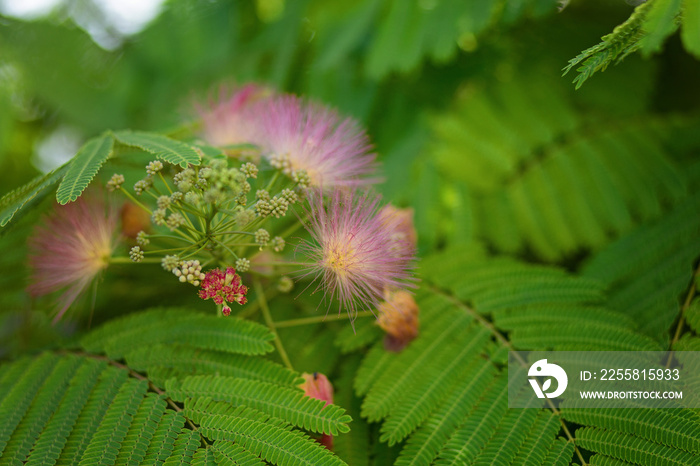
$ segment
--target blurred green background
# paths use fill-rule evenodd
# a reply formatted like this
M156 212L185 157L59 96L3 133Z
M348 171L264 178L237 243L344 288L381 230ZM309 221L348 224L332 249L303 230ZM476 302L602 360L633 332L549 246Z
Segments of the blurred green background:
M698 164L700 89L700 63L685 52L676 33L653 57L631 54L622 63L592 77L577 91L571 82L576 74L560 76L566 63L630 16L634 2L612 0L559 2L551 0L411 0L363 0L359 1L277 0L238 1L188 0L129 2L101 0L3 0L0 9L0 196L71 157L85 140L109 128L171 131L196 118L192 103L211 96L219 83L260 82L322 101L363 122L377 148L386 181L380 188L388 201L414 208L422 255L446 246L479 242L489 251L577 269L585 258L641 224L656 220L697 191L700 169ZM30 214L0 239L3 269L13 271L0 277L5 336L19 328L16 311L30 307L25 293L24 242L35 214ZM138 299L138 276L124 272L111 291L121 297L127 289Z

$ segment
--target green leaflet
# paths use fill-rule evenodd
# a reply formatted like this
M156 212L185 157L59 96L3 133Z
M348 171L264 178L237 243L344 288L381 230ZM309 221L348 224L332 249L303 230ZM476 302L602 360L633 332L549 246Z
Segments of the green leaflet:
M195 148L187 144L167 137L160 134L135 131L120 131L114 133L114 137L120 142L126 145L137 147L153 154L157 157L163 160L175 165L179 164L182 168L186 168L189 164L198 165L201 163L201 157Z
M67 171L57 190L56 197L57 201L62 205L76 200L84 191L107 159L111 156L113 147L113 138L109 135L103 135L103 136L91 139L86 143L82 147L71 161Z

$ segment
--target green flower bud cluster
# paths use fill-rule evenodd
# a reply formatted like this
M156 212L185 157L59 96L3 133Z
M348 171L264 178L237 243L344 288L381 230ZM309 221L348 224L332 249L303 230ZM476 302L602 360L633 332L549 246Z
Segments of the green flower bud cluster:
M130 259L134 262L141 262L144 258L144 253L139 246L135 246L131 248L129 255Z
M261 172L255 163L246 162L234 167L232 158L208 158L203 154L203 165L168 169L158 159L146 165L146 176L134 186L134 193L143 197L138 201L121 187L124 182L124 176L114 175L109 183L110 189L120 190L151 215L154 232L144 227L135 237L135 244L130 244L129 257L133 262L144 262L145 247L151 248L150 255L160 250L169 254L160 257L161 267L176 276L180 282L199 286L206 275L203 266L224 268L233 267L240 273L263 274L267 276L279 272L274 263L282 258L271 254L270 264L255 269L252 265L254 261L248 258L267 247L273 253L283 253L286 243L285 239L277 234L279 228L293 232L296 219L276 221L287 216L290 206L299 202L304 195L303 187L309 184L309 177L303 169L292 173L290 166L288 174L296 180L287 179L270 170ZM284 276L277 285L280 292L287 292L293 288L293 280ZM288 159L281 156L278 166L283 166Z

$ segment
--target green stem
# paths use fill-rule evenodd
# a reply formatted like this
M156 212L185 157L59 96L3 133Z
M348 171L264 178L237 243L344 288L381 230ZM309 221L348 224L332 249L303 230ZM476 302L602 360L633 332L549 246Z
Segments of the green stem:
M298 219L298 221L292 224L289 228L279 235L280 237L285 238L297 231L300 227L304 226L304 223L308 220L309 216L309 214L305 215L303 219Z
M286 367L291 370L294 371L293 367L283 346L276 329L275 324L271 316L262 284L259 279L254 280L254 285L256 292L258 302L259 301L263 316L268 327L275 337L275 345Z
M136 199L132 194L127 191L122 187L118 189L125 195L135 204L151 215L152 215L152 211L146 206Z
M165 179L160 171L159 170L158 175L159 177L170 193L172 196L173 192L169 185Z
M282 328L306 325L324 322L328 316L318 316L281 321L274 323L276 328ZM374 313L371 311L363 311L358 313L353 317L365 317L374 316ZM348 318L347 314L340 314L337 319L340 320Z
M110 257L109 262L113 264L134 263L129 257L119 256L121 257ZM162 259L158 258L145 258L138 262L141 263L160 263Z
M211 241L219 245L231 254L231 256L235 259L239 259L239 256L224 243L217 240L211 237Z
M254 232L240 231L217 231L211 234L218 236L219 235L234 235L238 234L245 235L250 235L254 236L255 234Z
M185 239L184 238L175 236L165 235L159 235L149 234L147 235L148 239L159 238L164 238L168 239L181 241Z
M280 172L277 170L276 170L273 175L273 176L265 189L265 190L269 192L274 184L277 180L279 178Z
M311 264L306 263L292 262L283 261L269 262L259 262L255 261L254 265L259 266L290 266L294 267L297 266L307 266L307 267Z
M700 263L698 267L692 275L689 290L681 310L678 323L672 340L669 346L669 354L666 363L666 368L670 367L673 357L673 348L680 338L682 334L682 329L685 322L685 315L695 295L696 289L695 279L700 273Z

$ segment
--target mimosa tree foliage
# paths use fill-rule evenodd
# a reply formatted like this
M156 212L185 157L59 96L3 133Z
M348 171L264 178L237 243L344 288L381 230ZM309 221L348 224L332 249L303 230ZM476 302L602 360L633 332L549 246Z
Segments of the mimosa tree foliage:
M700 415L693 409L589 409L571 400L545 409L508 409L508 351L679 351L700 351L700 159L700 65L700 2L689 0L560 2L552 0L417 0L202 2L170 0L151 24L110 51L99 47L77 23L86 15L64 5L47 17L29 21L0 17L0 236L0 358L0 464L387 465L474 464L700 465ZM377 304L368 305L376 270L360 285L326 289L312 274L346 268L355 243L321 266L304 264L304 252L324 235L304 230L330 224L339 209L350 224L355 204L371 198L322 193L305 197L314 177L283 157L266 157L259 144L215 144L206 140L202 116L226 91L251 81L262 83L262 95L293 91L362 121L378 156L381 175L370 179L386 202L413 209L417 246L416 280L397 272L418 307L418 336L397 347L387 343L387 322L377 325ZM53 301L26 293L31 271L27 242L48 210L85 201L94 187L121 183L130 190L149 161L164 165L160 196L140 197L161 207L189 196L205 205L182 201L182 221L157 224L166 233L184 225L187 253L200 253L190 275L181 261L162 272L160 258L142 261L148 238L158 239L157 227L120 245L124 261L109 264L58 323L51 324ZM208 267L222 267L219 286L237 285L239 307L199 299L201 260ZM35 149L66 127L79 136L70 157L40 172ZM246 173L235 181L237 199L219 199L204 188L207 172ZM319 372L333 384L333 401L305 395ZM274 183L286 182L279 195L250 191L258 172L252 162ZM354 291L352 324L331 293ZM196 186L173 198L168 191L188 175ZM257 233L262 222L273 231L292 232L282 240ZM284 253L287 266L305 266L294 274L273 269ZM217 235L243 235L232 247ZM684 387L688 393L699 393L697 377ZM248 227L234 215L249 210ZM375 227L385 221L372 205ZM396 291L387 286L383 300L394 299ZM185 224L203 211L201 224ZM313 223L320 211L332 219Z

